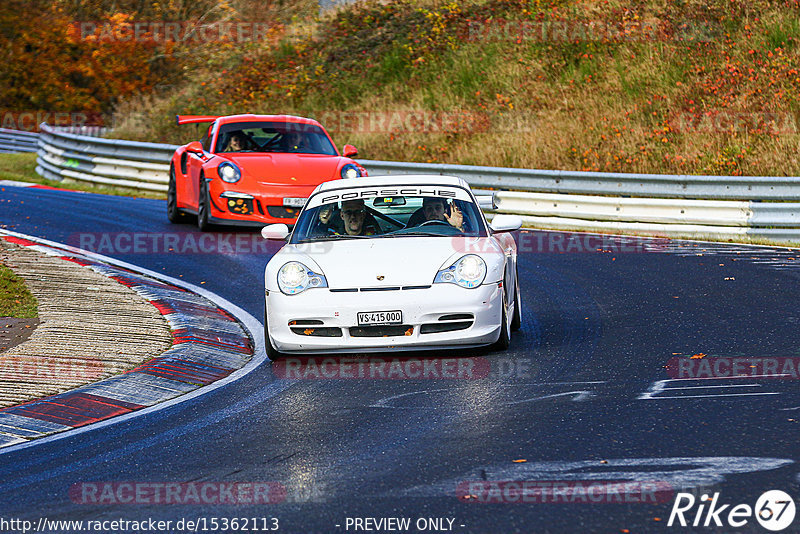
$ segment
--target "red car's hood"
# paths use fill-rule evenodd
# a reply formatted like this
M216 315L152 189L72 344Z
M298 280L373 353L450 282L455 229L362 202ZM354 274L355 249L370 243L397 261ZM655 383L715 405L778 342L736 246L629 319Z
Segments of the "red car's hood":
M243 176L250 178L262 184L317 185L323 181L339 178L338 170L340 166L350 161L340 156L286 153L244 153L240 154L221 154L217 156L233 162L241 169Z

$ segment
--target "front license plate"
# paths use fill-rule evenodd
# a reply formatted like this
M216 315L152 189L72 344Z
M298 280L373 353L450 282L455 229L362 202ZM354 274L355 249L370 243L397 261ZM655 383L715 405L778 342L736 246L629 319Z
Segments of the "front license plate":
M402 311L382 311L378 312L357 312L357 318L359 326L383 325L400 324L402 323Z
M302 208L305 204L307 199L305 198L289 197L283 198L283 206L288 207L298 207Z

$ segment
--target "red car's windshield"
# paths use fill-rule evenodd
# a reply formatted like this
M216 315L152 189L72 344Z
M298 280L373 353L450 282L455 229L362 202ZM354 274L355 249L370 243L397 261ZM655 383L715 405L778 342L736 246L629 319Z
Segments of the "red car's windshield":
M225 124L220 127L214 153L248 152L265 153L294 153L332 155L338 155L336 150L323 130L319 126L308 124L284 122L248 122Z

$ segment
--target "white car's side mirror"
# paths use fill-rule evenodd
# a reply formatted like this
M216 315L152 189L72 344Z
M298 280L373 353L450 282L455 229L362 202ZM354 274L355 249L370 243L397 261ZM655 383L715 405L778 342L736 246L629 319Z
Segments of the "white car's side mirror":
M261 234L264 239L271 240L284 240L289 234L289 230L286 224L281 223L279 224L273 224L263 227L261 231Z
M509 232L519 230L521 227L523 222L520 216L507 214L499 214L494 216L490 226L493 232Z

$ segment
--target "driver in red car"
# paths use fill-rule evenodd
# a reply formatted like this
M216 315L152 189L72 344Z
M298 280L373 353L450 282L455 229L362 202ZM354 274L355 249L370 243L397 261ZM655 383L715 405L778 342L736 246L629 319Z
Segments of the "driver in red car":
M286 134L284 142L285 143L284 150L285 152L296 153L301 153L308 152L308 149L305 136L304 136L299 132L290 132Z
M238 152L244 150L247 144L247 140L245 136L242 132L234 132L230 134L230 136L227 145L223 151L226 152Z

